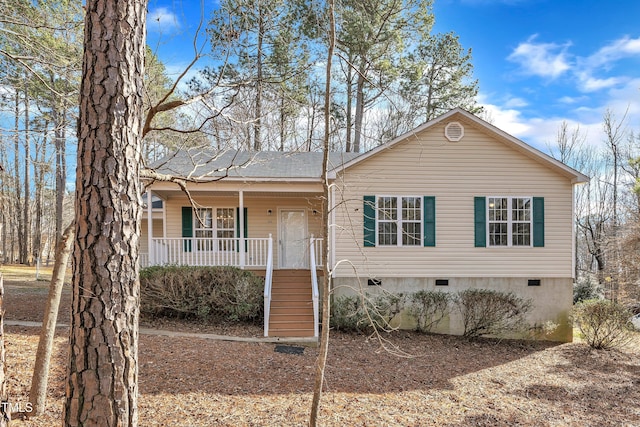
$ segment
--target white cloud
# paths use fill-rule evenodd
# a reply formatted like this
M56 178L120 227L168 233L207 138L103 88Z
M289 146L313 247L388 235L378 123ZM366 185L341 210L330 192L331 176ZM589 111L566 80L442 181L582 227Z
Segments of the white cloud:
M568 96L564 96L560 98L557 101L563 104L576 104L578 103L586 100L586 96L574 97Z
M510 108L505 108L492 104L482 103L486 120L490 122L498 128L514 136L518 137L521 135L527 134L530 130L529 124L523 119L520 111Z
M537 35L532 35L526 42L520 43L508 57L507 59L520 65L523 73L530 75L535 75L548 78L555 78L561 75L570 69L571 65L567 55L567 50L570 44L540 43L535 42Z
M514 97L506 100L504 104L504 107L509 108L520 108L528 106L529 104L525 99L518 97Z
M600 49L595 53L586 58L585 63L593 68L603 66L609 66L611 62L630 57L640 57L640 37L635 39L625 36L620 39L616 40Z
M578 88L582 91L587 92L591 92L598 91L616 86L623 82L625 79L621 77L611 77L602 79L592 76L590 70L575 73L577 78L579 83Z
M583 58L578 58L575 74L579 83L578 88L585 92L591 92L618 87L625 85L631 79L623 75L604 77L598 77L599 72L612 70L617 62L627 58L640 57L640 38L634 39L625 36L606 45L593 54Z
M640 102L638 101L640 98L640 77L634 79L630 79L623 85L611 89L608 94L607 106L611 108L613 111L620 112L621 116L624 111L628 111L628 116L630 119L630 125L637 129L640 128Z
M161 7L156 9L149 11L147 18L147 24L149 31L164 32L168 32L166 31L180 28L180 23L178 17L167 8Z

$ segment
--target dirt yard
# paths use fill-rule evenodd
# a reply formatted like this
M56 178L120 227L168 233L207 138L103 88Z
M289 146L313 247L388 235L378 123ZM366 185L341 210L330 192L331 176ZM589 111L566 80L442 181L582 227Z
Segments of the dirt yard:
M619 351L591 351L582 343L563 344L483 340L471 342L455 337L398 332L384 337L393 352L385 351L378 341L359 335L333 334L321 411L322 426L640 426L640 344ZM276 352L274 344L233 342L177 337L142 335L140 339L139 409L141 426L300 426L306 424L310 406L317 349L306 347L302 355ZM26 404L39 329L5 325L5 336L9 401L18 406ZM6 319L41 320L48 283L8 271L4 266ZM57 339L46 414L38 419L14 422L18 426L60 426L64 389L64 366L66 362L66 329L61 327ZM221 331L248 336L259 336L259 328L225 328L169 322L162 327L217 333ZM65 289L59 320L66 322L71 292Z

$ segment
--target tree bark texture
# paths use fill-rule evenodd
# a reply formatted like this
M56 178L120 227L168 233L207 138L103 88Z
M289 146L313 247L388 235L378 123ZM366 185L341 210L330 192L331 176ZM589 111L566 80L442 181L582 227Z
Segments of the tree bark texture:
M87 0L86 7L83 71L80 92L76 192L72 314L69 343L64 420L65 426L136 426L138 422L137 400L138 396L138 333L139 299L138 256L142 203L139 177L143 103L142 98L144 66L146 1L132 0Z
M29 400L31 404L31 414L36 416L44 414L49 370L58 312L65 276L73 242L73 223L65 231L56 251L53 273L45 309L42 329L39 340L29 396Z

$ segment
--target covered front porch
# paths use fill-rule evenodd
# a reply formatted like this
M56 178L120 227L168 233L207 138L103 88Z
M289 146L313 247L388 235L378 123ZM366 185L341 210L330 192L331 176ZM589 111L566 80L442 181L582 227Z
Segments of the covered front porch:
M142 222L143 227L140 261L141 267L157 265L230 266L256 271L265 278L264 301L264 337L318 337L318 291L317 270L322 268L324 260L324 241L314 236L322 232L321 211L325 207L316 192L284 191L258 192L232 188L222 192L219 184L215 191L204 191L200 189L189 198L174 189L148 191L145 196L146 204Z

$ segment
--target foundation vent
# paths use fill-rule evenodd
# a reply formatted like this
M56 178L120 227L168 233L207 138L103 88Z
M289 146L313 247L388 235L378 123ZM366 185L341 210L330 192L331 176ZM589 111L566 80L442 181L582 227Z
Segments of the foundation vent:
M458 142L463 138L464 134L464 128L461 123L457 122L449 122L445 127L445 137L451 142Z

